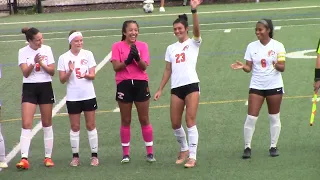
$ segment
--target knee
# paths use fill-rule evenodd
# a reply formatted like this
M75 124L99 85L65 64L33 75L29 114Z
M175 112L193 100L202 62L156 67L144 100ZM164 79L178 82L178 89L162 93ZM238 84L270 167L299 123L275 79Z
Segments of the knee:
M80 124L71 124L71 130L74 132L76 132L80 131Z
M181 126L181 123L176 122L172 122L172 129L175 130L181 128L182 124Z
M91 131L91 130L95 129L96 126L95 121L90 121L86 123L86 126L87 130Z
M140 116L139 119L141 126L146 126L150 124L149 119L149 117L147 116Z
M44 127L48 127L52 126L52 120L50 119L46 119L48 120L42 120L42 126Z
M131 122L131 118L123 117L125 118L121 118L121 125L124 126L130 126Z
M194 115L187 115L186 118L186 123L188 128L192 127L196 125L196 116Z
M32 129L32 120L31 122L27 121L23 121L22 124L22 128L25 129Z

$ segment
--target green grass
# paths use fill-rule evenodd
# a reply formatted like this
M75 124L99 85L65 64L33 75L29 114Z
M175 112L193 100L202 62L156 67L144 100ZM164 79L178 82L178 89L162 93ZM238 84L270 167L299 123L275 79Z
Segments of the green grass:
M253 141L253 156L251 160L242 160L243 142L243 125L247 109L245 102L247 98L250 75L243 72L231 70L230 64L237 60L242 60L247 44L256 39L254 32L255 22L264 17L274 19L275 26L282 26L281 30L275 31L275 38L284 44L287 52L314 49L320 36L319 29L320 23L319 8L308 9L207 14L200 14L200 18L203 42L201 46L197 67L198 74L201 82L201 102L197 118L200 137L198 151L198 166L193 169L185 169L174 164L178 149L170 124L169 107L169 84L166 88L160 101L151 101L150 118L154 128L156 163L150 164L145 161L145 150L137 117L137 113L133 110L131 151L132 163L121 166L121 147L119 135L120 114L111 112L118 106L114 99L115 91L114 71L109 63L98 72L95 82L95 86L99 108L96 119L99 136L99 154L101 167L89 167L90 152L85 127L82 120L81 131L80 156L82 165L76 168L68 167L72 155L69 140L69 118L61 114L53 118L55 138L53 159L57 165L49 170L42 165L43 155L43 135L41 130L34 138L30 150L31 169L23 172L16 170L15 164L19 159L19 154L9 164L9 168L0 172L0 179L66 179L70 180L99 179L217 179L221 180L282 179L309 179L316 180L319 176L318 166L320 157L318 139L320 138L318 118L316 118L314 127L309 127L308 122L311 111L312 83L315 59L287 59L286 70L283 74L286 95L281 108L282 129L279 142L280 156L276 158L270 158L268 154L269 142L269 122L265 104L261 111ZM18 49L25 46L24 37L18 33L20 28L26 25L38 27L44 33L53 33L44 35L46 44L52 47L56 61L60 55L68 49L67 39L68 31L72 29L85 30L102 30L93 32L85 31L85 48L93 51L98 64L110 51L112 44L120 39L120 31L122 23L126 18L120 19L97 20L70 22L38 23L0 26L0 58L3 73L0 83L1 92L0 96L3 102L2 117L2 127L8 153L18 143L21 129L20 110L20 102L22 75L17 64ZM151 56L151 64L148 69L150 90L154 94L160 82L164 68L164 54L167 46L175 41L171 25L176 16L143 17L135 18L141 26L139 39L148 43ZM143 15L141 9L87 12L13 16L0 19L0 23L25 21L97 17ZM306 1L283 1L279 2L205 6L200 8L199 12L213 11L319 5L316 0ZM65 85L59 84L58 73L54 76L53 85L58 102L65 96ZM166 8L166 14L190 11L185 7ZM231 29L231 33L224 33L223 29ZM1 35L16 35L6 38ZM153 14L159 14L157 8ZM65 112L64 106L59 112ZM236 24L227 22L243 22ZM36 117L34 124L39 121Z

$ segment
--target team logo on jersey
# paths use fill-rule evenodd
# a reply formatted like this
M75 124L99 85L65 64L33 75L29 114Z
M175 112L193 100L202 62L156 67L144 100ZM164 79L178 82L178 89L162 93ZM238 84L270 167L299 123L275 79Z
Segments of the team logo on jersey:
M187 46L184 46L183 51L187 50L189 47L189 45L185 45Z
M83 59L81 61L81 65L85 65L89 62L87 60Z
M273 50L269 50L268 53L268 57L276 55L275 54L275 52Z

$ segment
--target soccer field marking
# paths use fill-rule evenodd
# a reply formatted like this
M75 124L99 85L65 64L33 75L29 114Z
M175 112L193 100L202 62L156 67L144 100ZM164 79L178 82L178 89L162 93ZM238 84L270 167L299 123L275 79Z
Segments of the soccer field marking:
M123 36L120 34L118 34L116 35L97 36L84 36L84 39L103 38L114 37L119 37ZM320 22L319 24L308 24L290 25L284 25L281 27L289 27L312 26L320 26ZM146 33L141 33L138 35L157 35L172 34L173 32L169 31L171 32L164 32ZM0 41L0 43L6 43L21 42L25 42L25 40L8 40L6 41ZM210 30L201 30L202 33L205 33L217 31L223 31L226 29L212 29ZM255 28L253 27L250 27L246 28L230 28L233 30L252 30ZM59 40L66 40L65 36L64 38L51 38L45 39L46 41ZM188 32L192 32L191 30Z
M233 100L217 101L213 101L201 102L198 104L202 105L219 104L235 103L240 102L245 102L248 100L246 99L239 99L237 100ZM112 110L97 110L96 113L98 114L105 113L109 113L120 112L120 109L118 108L116 108ZM306 96L291 96L283 97L283 99L299 99L310 98L310 95ZM169 105L159 105L157 106L150 106L150 109L154 109L167 108L171 106ZM22 119L20 118L12 118L14 119L9 119L0 121L1 123L10 122L19 121ZM56 113L56 117L64 117L69 115L66 113L58 113L57 115ZM40 117L36 117L33 119L40 119ZM133 109L135 109L134 107ZM319 99L320 101L320 98Z
M225 28L224 33L230 33L231 31L231 29L226 29Z
M280 30L281 28L281 26L275 26L274 30Z
M189 12L187 13L183 12L179 12L181 13L161 14L152 14L144 15L124 16L103 17L84 18L64 19L44 20L38 21L34 21L14 22L6 22L0 23L0 25L9 25L28 24L44 23L63 22L86 21L97 20L119 19L136 18L145 18L156 17L171 16L175 16L180 15L184 13L187 14L192 14ZM289 7L269 8L249 9L228 10L216 11L212 11L198 12L198 14L211 14L230 13L245 12L268 11L287 10L300 9L304 9L319 8L320 6L300 6L296 7Z
M20 141L9 153L6 157L6 160L8 164L19 152L20 150ZM64 97L62 100L61 99L57 105L56 104L52 111L52 117L55 117L61 108L65 105L66 101L66 96L64 96ZM99 73L97 72L108 63L111 57L111 51L96 67L96 73ZM42 125L41 121L36 124L36 125L32 130L31 139L42 129ZM35 117L34 119L36 119Z
M243 24L251 23L255 23L258 21L231 21L229 22L223 22L207 23L203 23L199 25L201 26L222 25ZM285 19L275 19L271 21L277 22L298 21L319 20L320 20L320 17L316 17L318 18L303 18ZM116 29L112 28L110 29L100 29L82 30L81 32L92 32L111 31L121 31L121 29ZM166 26L153 26L139 27L139 29L149 29L168 28L172 28L172 26L164 25ZM70 32L68 31L58 31L54 32L44 32L41 34L45 35L62 34L67 34ZM0 35L0 37L21 37L25 36L21 33L17 34L14 34ZM277 26L275 28L276 31L278 27L281 29L281 26ZM190 27L193 26L191 23ZM224 29L227 30L229 29Z

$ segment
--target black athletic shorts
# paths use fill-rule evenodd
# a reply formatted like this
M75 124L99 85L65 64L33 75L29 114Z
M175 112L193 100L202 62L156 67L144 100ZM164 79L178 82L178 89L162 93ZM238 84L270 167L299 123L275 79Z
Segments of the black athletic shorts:
M279 94L283 94L284 92L282 87L278 88L265 90L261 90L250 88L249 90L249 94L255 94L265 97Z
M150 96L151 96L150 91L148 85L148 81L144 80L123 80L117 85L116 96L116 100L119 101L128 103L137 102L143 102L149 100Z
M22 103L27 102L34 104L51 104L55 103L55 99L53 91L51 82L44 82L42 83L23 83L22 92Z
M194 83L186 85L171 89L171 94L173 94L177 96L181 99L184 100L188 94L195 92L199 92L200 91L199 84L200 83Z
M68 114L79 114L83 111L94 111L98 109L98 107L97 103L96 98L94 98L92 99L85 100L79 101L66 101L66 103Z

